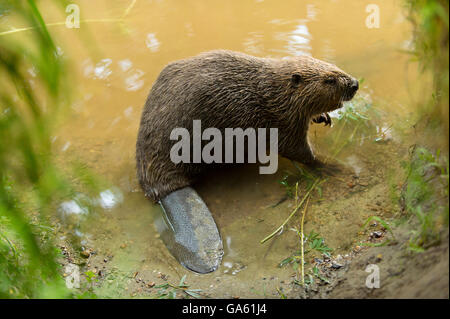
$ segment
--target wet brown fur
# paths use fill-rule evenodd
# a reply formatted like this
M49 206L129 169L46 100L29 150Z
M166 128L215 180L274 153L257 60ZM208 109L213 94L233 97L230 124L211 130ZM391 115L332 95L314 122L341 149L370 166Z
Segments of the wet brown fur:
M172 62L163 69L153 86L146 102L142 115L136 147L137 173L140 184L147 196L156 201L177 189L190 185L206 168L207 164L174 164L170 159L170 150L175 141L171 141L169 137L173 128L184 127L192 133L193 120L201 119L202 128L215 127L222 131L226 128L278 128L278 142L279 154L287 158L308 164L316 162L307 138L307 133L311 120L316 116L333 110L342 106L342 101L351 99L356 91L348 89L355 80L334 65L306 56L302 56L285 59L260 58L232 51L218 50L204 53L194 57Z

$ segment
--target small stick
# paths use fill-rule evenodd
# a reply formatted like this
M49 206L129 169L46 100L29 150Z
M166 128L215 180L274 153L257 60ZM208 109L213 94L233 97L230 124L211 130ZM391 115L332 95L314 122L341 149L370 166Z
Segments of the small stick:
M303 230L304 220L306 214L310 196L308 196L308 198L302 213L301 226L300 233L301 231L301 280L303 287L305 283L304 278L304 234Z
M129 13L136 3L137 0L133 0L129 6L127 7L122 16L122 19L126 17Z
M33 27L14 28L10 30L0 32L0 36L8 35L10 34L27 31L34 30L39 28L39 26L31 26ZM121 19L87 19L83 20L80 20L80 23L104 23L115 22L119 22L124 21ZM62 26L66 25L66 22L57 22L53 23L48 23L44 25L47 27L58 26Z
M295 214L297 211L302 205L312 191L317 185L321 180L317 179L307 192L300 202L295 208L286 220L273 232L262 240L259 242L262 244L273 237L283 229L283 228L288 222Z

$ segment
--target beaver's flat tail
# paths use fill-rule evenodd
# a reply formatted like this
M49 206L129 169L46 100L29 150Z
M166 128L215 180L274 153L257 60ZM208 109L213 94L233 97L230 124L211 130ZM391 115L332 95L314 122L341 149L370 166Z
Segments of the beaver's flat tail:
M187 187L174 191L159 201L163 211L163 219L156 223L162 239L165 244L174 257L185 267L197 273L207 273L215 271L219 266L221 262L223 254L223 244L218 229L212 216L207 206L195 190L190 187Z

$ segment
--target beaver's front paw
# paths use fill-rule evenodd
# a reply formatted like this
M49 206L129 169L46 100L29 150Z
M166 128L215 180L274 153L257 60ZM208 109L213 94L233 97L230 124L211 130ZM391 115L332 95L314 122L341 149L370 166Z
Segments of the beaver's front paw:
M312 119L313 122L319 124L324 122L326 127L327 125L331 126L332 122L330 115L327 113L323 113L319 115Z

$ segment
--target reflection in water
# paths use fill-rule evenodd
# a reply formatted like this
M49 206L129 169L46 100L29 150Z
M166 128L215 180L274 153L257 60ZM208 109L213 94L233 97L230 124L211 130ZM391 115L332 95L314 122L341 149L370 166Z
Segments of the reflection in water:
M118 63L120 67L124 72L129 70L132 66L132 62L128 59L125 59L118 62Z
M88 206L98 206L105 210L109 210L115 207L119 203L123 202L123 195L119 188L115 188L113 189L108 189L100 192L98 198L96 199L89 198L88 196L81 194L77 194L73 200L62 202L58 210L64 222L68 216L75 215L87 215L89 212Z
M389 141L393 139L393 135L392 128L393 127L385 125L383 126L376 126L376 129L378 137L376 139L375 137L375 142L379 142L381 141L385 142ZM397 142L400 142L398 139Z
M285 33L280 33L276 34L276 39L285 43L285 48L287 53L292 56L311 55L312 48L310 42L312 38L305 21L297 25L295 29L291 32Z
M226 236L226 243L227 251L227 255L231 257L235 256L237 254L233 251L235 250L232 250L231 245L231 236Z
M131 118L133 112L133 108L134 107L130 106L124 110L123 113L126 116L124 117Z
M263 52L263 47L262 42L263 36L261 33L257 32L250 32L248 37L243 43L246 52L250 54L259 55Z
M61 149L62 153L63 152L67 151L71 144L69 141L65 143Z
M148 35L147 33L146 45L150 50L152 52L157 52L159 49L160 43L156 37L154 33L149 33Z
M306 25L300 24L292 33L288 42L287 48L289 53L293 55L299 55L306 54L310 55L311 49L310 42L311 36Z
M83 207L82 207L74 200L70 200L72 201L67 201L62 203L60 206L60 212L61 216L65 217L72 214L79 215L84 215L88 213L88 212L87 208Z
M232 240L231 236L227 236L225 237L226 247L226 253L225 258L226 258L223 263L223 273L226 274L231 275L235 275L240 272L246 268L246 266L241 263L236 261L236 259L240 256L231 248L231 244Z
M358 157L354 155L352 155L347 158L347 164L353 169L356 176L359 176L362 170L363 169L362 164Z
M94 74L95 78L102 79L106 79L111 75L112 71L109 67L111 65L112 61L111 59L107 58L106 59L102 59L99 63L97 63L94 69Z
M58 209L58 214L68 233L72 234L81 239L84 234L80 230L81 225L86 219L89 213L88 207L82 204L84 197L79 195L72 200L61 203Z
M231 275L235 275L247 268L246 266L238 262L234 262L234 263L228 261L224 261L226 262L223 262L223 269L224 267L223 273L226 274Z
M333 47L331 41L327 39L323 39L325 40L322 40L322 44L320 50L320 58L324 60L331 63L336 64L336 51Z
M317 12L318 14L316 6L313 4L308 4L306 5L307 13L307 18L312 21L316 20Z
M193 28L192 23L186 23L185 26L187 33L185 34L189 37L191 37L195 35L194 32Z
M126 90L129 91L136 91L143 87L144 84L144 80L142 80L142 77L145 73L141 70L135 69L137 70L132 71L130 76L128 76L125 80Z
M115 126L121 119L121 116L116 117L111 123L110 126L111 127Z
M100 206L104 209L111 209L115 206L123 201L123 196L120 190L118 189L113 190L109 189L108 189L104 191L103 191L99 194L99 198L98 201Z

